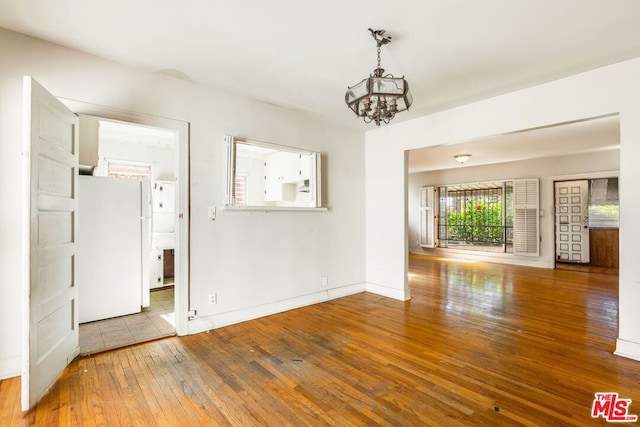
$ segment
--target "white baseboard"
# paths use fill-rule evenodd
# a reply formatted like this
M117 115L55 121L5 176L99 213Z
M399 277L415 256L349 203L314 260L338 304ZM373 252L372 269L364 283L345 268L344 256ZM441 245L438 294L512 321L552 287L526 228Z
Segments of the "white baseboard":
M616 349L613 354L635 360L640 361L640 343L637 343L620 339L617 339L616 345Z
M306 306L323 302L342 297L363 292L365 291L365 283L358 283L311 294L239 310L195 319L189 321L187 334L194 334L270 315Z
M405 301L411 299L410 295L406 294L404 289L399 289L377 284L366 282L366 291L372 293L401 301Z
M0 360L0 380L13 377L20 376L21 374L22 361L20 356L18 356Z

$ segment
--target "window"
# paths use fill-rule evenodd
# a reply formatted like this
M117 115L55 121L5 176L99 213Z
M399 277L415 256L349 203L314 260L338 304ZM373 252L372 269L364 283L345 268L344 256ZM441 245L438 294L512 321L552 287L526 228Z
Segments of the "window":
M151 165L136 162L114 161L109 160L107 163L107 177L117 178L136 179L140 180L145 179L150 179L151 171Z
M512 182L507 188L507 182L492 182L479 184L467 184L444 187L440 187L440 224L438 230L440 247L444 247L495 252L511 252L513 231L512 214L506 215L506 205L507 199L512 199Z
M606 178L604 179L594 179L589 181L589 203L588 207L589 215L589 228L619 228L619 207L618 184L618 178Z
M520 179L493 182L439 186L436 192L437 206L433 207L428 201L428 195L432 194L431 187L421 188L420 227L420 244L424 247L436 247L491 252L512 253L518 255L539 256L539 205L538 199L539 183L538 179ZM429 228L437 230L436 243L430 238ZM430 209L434 209L437 214L431 221Z
M226 206L243 208L262 207L273 209L319 208L321 204L321 153L250 140L243 140L230 136L226 136L228 147L227 197Z

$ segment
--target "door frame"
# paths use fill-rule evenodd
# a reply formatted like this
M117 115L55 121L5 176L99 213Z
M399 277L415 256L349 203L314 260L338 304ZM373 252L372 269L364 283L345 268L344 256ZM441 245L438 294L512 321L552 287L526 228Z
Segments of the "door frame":
M546 181L547 189L544 193L545 200L548 208L545 216L547 220L547 234L546 242L542 242L546 245L546 249L550 255L548 258L548 268L556 268L555 231L555 181L561 181L584 180L619 177L621 171L617 170L609 170L611 171L581 173L566 175L560 175L547 177Z
M189 308L189 272L190 268L189 257L190 225L189 160L189 122L127 111L65 98L57 98L76 114L84 114L106 119L156 127L176 131L178 138L176 149L176 172L177 177L176 188L177 192L176 211L175 286L174 302L175 308L175 327L177 335L184 335L188 334Z

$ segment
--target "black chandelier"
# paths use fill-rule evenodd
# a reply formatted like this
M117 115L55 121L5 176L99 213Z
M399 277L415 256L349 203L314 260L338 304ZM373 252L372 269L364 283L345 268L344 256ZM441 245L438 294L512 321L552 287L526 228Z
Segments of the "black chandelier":
M377 67L370 76L353 86L349 87L345 95L345 101L349 108L359 117L363 118L366 123L374 122L379 126L381 122L388 123L394 118L396 113L407 110L412 103L413 99L408 86L408 82L402 77L397 78L390 74L383 75L384 71L380 64L380 54L382 46L391 42L391 36L385 36L385 30L374 30L368 28L377 45Z

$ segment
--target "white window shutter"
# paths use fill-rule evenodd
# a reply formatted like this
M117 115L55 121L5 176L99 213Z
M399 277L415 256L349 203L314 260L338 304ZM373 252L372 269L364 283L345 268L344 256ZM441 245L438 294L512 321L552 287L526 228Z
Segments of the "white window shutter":
M539 181L536 177L532 179L518 179L514 180L514 234L513 238L514 242L514 255L539 256L540 252L539 221Z
M420 218L419 223L419 246L432 248L436 247L436 237L435 233L436 229L435 212L436 195L434 187L421 187L419 196L420 202L420 209L419 214Z

